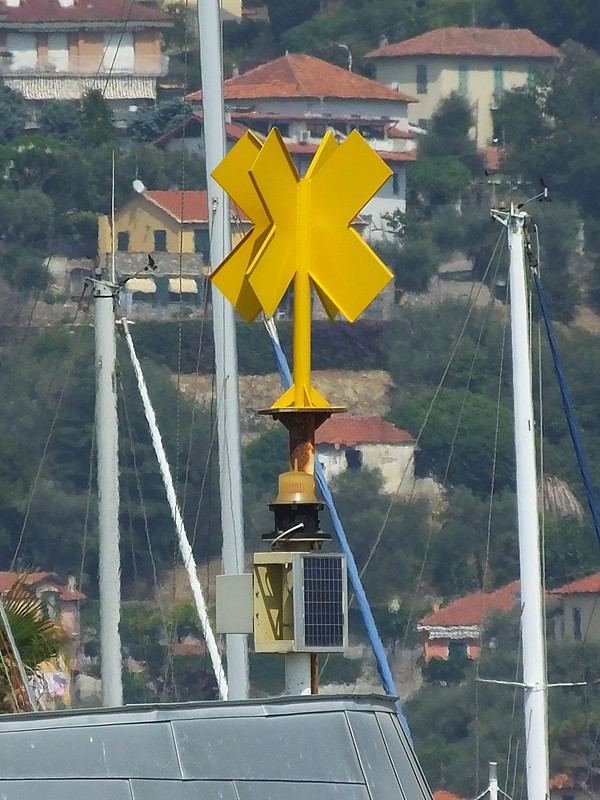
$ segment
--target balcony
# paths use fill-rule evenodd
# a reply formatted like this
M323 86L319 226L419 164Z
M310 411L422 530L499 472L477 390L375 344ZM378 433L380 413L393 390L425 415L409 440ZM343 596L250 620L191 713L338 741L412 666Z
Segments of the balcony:
M169 60L168 56L161 54L154 56L136 56L132 65L123 66L117 63L111 68L111 63L107 60L101 64L99 58L70 56L66 67L61 67L39 58L33 67L20 64L10 53L0 53L0 75L12 78L86 78L94 77L105 78L109 75L117 77L122 76L149 77L156 78L165 76L168 72Z

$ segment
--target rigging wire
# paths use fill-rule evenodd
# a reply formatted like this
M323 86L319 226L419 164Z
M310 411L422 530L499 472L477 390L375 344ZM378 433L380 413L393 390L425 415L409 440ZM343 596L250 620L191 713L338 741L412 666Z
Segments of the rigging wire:
M58 400L38 465L28 496L23 520L16 546L11 560L10 571L14 570L24 538L33 501L45 463L47 453L63 403L66 391L69 384L73 367L76 359L80 353L83 342L83 337L78 337L76 344L71 350L71 354L64 373L65 377L60 390ZM42 404L44 407L49 397L50 391L59 368L59 360L58 357ZM82 304L85 288L84 287L72 321L69 326L72 332Z
M467 311L463 323L454 343L449 359L434 393L415 441L415 446L418 446L431 415L438 397L442 389L463 339L469 322L474 310L502 240L502 233L496 241L481 282L473 281L467 301ZM360 576L363 576L371 561L380 543L386 528L394 505L408 471L409 464L407 464L401 477L395 492L391 498L382 524L375 538L365 562L360 572ZM433 535L433 529L431 525L424 554L416 584L412 594L412 599L404 635L403 646L405 646L416 608L416 599L421 586ZM407 499L408 504L413 499L416 483L416 477L414 477L410 493Z

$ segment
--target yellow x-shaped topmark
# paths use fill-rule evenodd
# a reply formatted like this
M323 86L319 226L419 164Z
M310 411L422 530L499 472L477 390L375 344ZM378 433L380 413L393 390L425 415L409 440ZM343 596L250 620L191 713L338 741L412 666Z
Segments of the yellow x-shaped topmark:
M330 132L326 134L304 178L299 177L279 132L274 128L263 144L249 132L242 138L213 173L216 180L254 223L253 228L213 273L212 281L248 321L254 319L262 308L269 317L273 315L296 274L303 274L312 282L329 316L333 318L339 310L349 321L354 321L392 278L392 274L350 224L368 201L390 176L391 171L356 130L339 146Z

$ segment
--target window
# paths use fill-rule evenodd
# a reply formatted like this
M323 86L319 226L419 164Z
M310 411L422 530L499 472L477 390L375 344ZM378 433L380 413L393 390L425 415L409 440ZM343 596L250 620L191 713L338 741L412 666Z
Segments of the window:
M166 252L167 248L167 243L166 230L154 230L154 252Z
M468 67L464 65L460 65L458 72L458 91L465 96L468 92Z
M358 450L353 448L348 448L345 452L346 461L348 469L353 470L360 470L362 466L363 459L362 452Z
M4 50L12 54L11 70L25 70L30 71L35 69L37 65L37 38L35 34L16 32L7 32L6 35Z
M392 175L392 192L395 196L400 194L400 177L398 173L394 171Z
M428 86L427 65L417 65L416 70L416 76L417 94L427 94L428 90Z
M49 33L47 39L47 56L49 65L59 72L67 72L69 68L69 55L68 38L66 33Z
M44 591L41 595L41 602L43 614L46 619L55 620L59 618L60 614L60 602L58 593L54 591Z
M574 637L577 641L582 639L581 616L581 610L576 606L573 610L573 623Z
M100 67L100 72L123 73L133 73L134 69L134 37L133 32L127 32L120 31L113 33L105 34L103 44L103 52Z
M194 229L194 252L202 254L204 261L208 261L209 249L209 238L207 229Z
M496 65L493 70L494 74L494 93L496 101L500 100L504 91L504 69L501 65Z
M450 640L448 646L448 660L458 659L468 657L468 653L467 642L463 640Z
M117 231L117 250L120 252L128 252L129 248L130 240L130 235L129 231Z

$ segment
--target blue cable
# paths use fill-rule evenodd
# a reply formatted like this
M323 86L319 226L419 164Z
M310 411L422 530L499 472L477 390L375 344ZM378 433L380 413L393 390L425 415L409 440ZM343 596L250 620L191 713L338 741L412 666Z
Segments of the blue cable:
M566 378L560 357L550 314L542 284L537 272L533 269L533 276L550 347L568 426L583 482L587 500L593 521L597 539L600 544L600 517L596 495L592 483L587 464L572 402Z
M336 508L319 460L315 458L315 469L316 481L331 517L334 530L347 560L348 574L376 661L377 669L386 693L394 697L398 695L382 641L377 628L359 573L357 565ZM287 390L293 383L292 375L285 355L277 338L269 331L283 388ZM402 709L399 699L396 699L396 712L403 730L412 745L412 740L408 723Z

